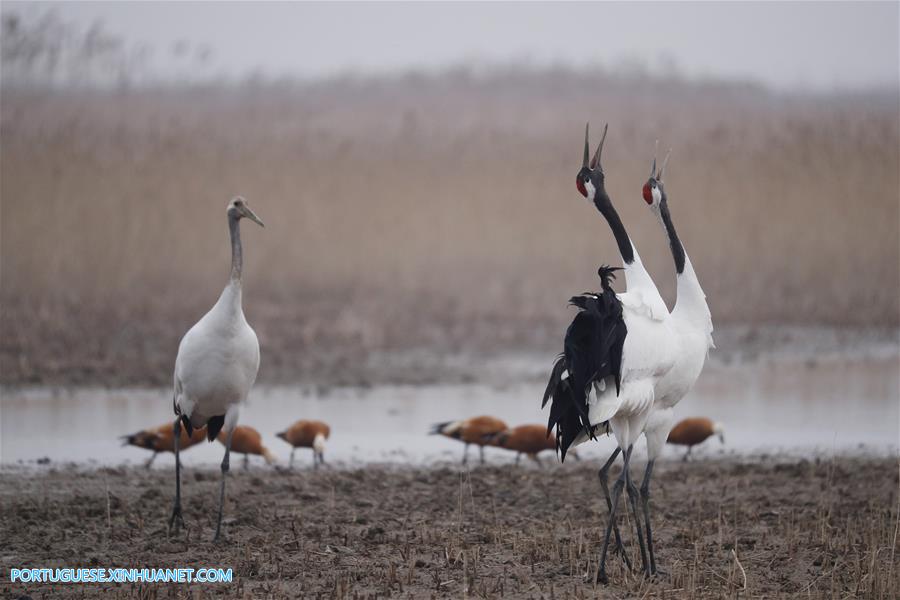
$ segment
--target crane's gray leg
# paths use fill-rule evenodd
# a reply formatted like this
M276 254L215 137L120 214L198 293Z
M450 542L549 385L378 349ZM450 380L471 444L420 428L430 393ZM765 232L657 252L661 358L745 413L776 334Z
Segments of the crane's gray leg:
M637 537L642 563L642 569L645 574L649 576L650 572L645 545L641 522L638 511L638 502L640 498L640 494L631 477L629 471L626 471L626 487L629 499L629 502L637 533Z
M485 464L484 453L484 446L480 445L479 446L480 464L483 465Z
M608 471L621 451L621 449L617 447L608 460L599 470L598 475L603 490L608 511L612 511L612 503L608 483ZM620 532L617 523L614 523L614 530L616 546L613 552L621 555L628 569L632 570L632 565L623 545Z
M687 462L689 460L691 452L692 446L688 446L688 448L682 459L683 462Z
M173 509L169 522L169 533L172 534L173 524L175 534L177 534L180 528L184 526L181 503L181 488L180 477L181 471L179 447L180 443L181 423L180 416L177 415L173 426L174 438L174 451L176 463L176 491Z
M314 450L313 449L314 469L314 470L318 470L319 466L319 462L318 453Z
M519 452L518 454L517 452L515 464L518 465L520 464L521 452Z
M296 448L292 446L292 450L290 456L289 465L289 469L293 468L294 459L294 455Z
M325 462L324 457L324 451L319 453L318 454L319 464L324 466Z
M225 454L221 466L221 475L222 473L219 501L219 506L216 531L213 541L218 541L220 535L223 512L226 482L226 477L230 467L230 451L234 429L233 428L227 432Z
M647 545L650 563L650 574L654 575L659 572L656 565L653 547L651 526L650 521L649 499L650 495L649 486L655 459L648 462L641 488L641 495L647 539Z
M608 584L608 578L605 569L605 565L608 548L615 522L617 507L627 480L630 458L633 446L629 446L624 453L624 464L622 472L616 481L613 488L609 519L605 534L596 576L596 580L604 584Z
M246 471L249 469L249 455L245 453L244 455L243 462L243 470Z
M158 453L156 450L150 458L145 464L145 469L150 469ZM175 443L177 448L177 440Z
M468 455L469 443L465 443L464 452L462 463L463 465L467 465Z

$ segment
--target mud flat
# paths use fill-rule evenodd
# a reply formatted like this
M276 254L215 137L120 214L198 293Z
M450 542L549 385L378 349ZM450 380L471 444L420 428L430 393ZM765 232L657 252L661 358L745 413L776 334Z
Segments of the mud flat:
M619 557L609 557L609 587L585 583L584 576L595 572L605 514L596 477L596 461L538 467L484 466L467 471L444 463L422 468L384 465L291 472L258 467L243 472L237 460L229 486L224 543L211 543L219 472L205 467L186 470L184 491L187 531L169 538L165 527L172 496L172 472L129 467L5 467L0 482L3 593L6 597L69 598L98 595L131 598L234 597L250 598L499 597L522 598L586 597L715 598L849 597L892 598L900 587L898 529L898 463L895 457L823 456L801 459L751 456L659 464L652 500L658 558L669 575L649 581L627 571ZM235 580L230 584L9 584L10 567L232 567ZM639 564L631 521L624 521L627 552Z

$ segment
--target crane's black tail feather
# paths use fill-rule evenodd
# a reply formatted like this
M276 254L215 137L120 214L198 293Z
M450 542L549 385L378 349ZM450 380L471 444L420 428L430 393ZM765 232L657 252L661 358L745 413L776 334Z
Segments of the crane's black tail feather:
M207 438L209 442L214 441L224 425L225 415L211 416L207 422Z
M185 429L188 437L192 437L193 431L194 429L190 420L186 415L181 414L180 416L181 424ZM180 428L179 433L180 435Z
M548 401L552 396L557 386L564 380L562 376L567 370L564 354L559 354L554 362L550 377L544 393L541 408L543 409L546 405Z
M593 437L588 418L587 407L583 392L580 402L577 393L571 386L567 363L565 356L560 354L555 362L546 388L542 407L552 398L548 422L547 433L548 437L555 426L556 430L556 446L562 462L564 462L566 454L574 441L582 431Z
M566 332L563 352L555 362L543 398L542 407L552 398L548 423L548 435L556 426L556 444L562 460L572 443L582 434L593 439L604 424L608 430L608 423L590 424L588 410L588 396L593 385L612 380L616 386L616 393L620 393L622 353L627 332L621 303L610 285L618 268L603 266L598 270L603 291L599 293L587 293L570 298L570 303L579 310Z
M598 275L601 280L601 289L604 291L612 291L611 281L616 279L615 271L624 270L620 267L612 267L608 265L603 265L598 270Z

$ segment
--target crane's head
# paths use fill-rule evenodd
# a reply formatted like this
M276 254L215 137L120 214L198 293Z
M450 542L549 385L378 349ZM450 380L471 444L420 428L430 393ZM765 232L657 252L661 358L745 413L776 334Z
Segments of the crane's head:
M725 443L724 438L724 428L723 424L719 422L715 422L713 425L713 433L718 436L719 440L723 445Z
M240 196L235 196L229 203L227 207L227 213L229 217L238 220L245 217L251 220L259 225L264 227L264 224L249 207L245 199Z
M601 154L607 131L609 125L604 125L603 133L599 144L592 158L590 157L589 138L589 122L586 126L583 156L583 164L576 177L576 186L579 192L590 201L595 202L603 198L607 198L604 187L604 174L600 162Z
M645 201L655 212L659 211L660 207L666 203L666 197L664 185L662 181L664 172L668 161L671 150L668 150L661 167L657 171L657 166L656 151L652 163L650 177L644 185L642 191L642 196Z

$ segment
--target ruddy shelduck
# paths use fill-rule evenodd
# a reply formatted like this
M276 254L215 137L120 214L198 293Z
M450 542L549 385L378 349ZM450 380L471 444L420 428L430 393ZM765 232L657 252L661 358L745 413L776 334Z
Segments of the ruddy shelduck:
M675 445L683 445L689 447L682 460L687 460L690 455L692 447L701 443L713 435L717 435L724 445L724 429L722 424L705 417L692 417L680 421L670 432L668 436L667 443Z
M259 432L255 429L249 426L237 425L233 432L231 442L231 451L244 455L243 467L246 471L249 465L249 455L252 454L262 456L267 464L273 464L276 460L274 456L262 443L262 438ZM221 431L218 436L218 441L225 445L227 441L227 432Z
M174 453L174 435L173 428L170 422L155 428L142 430L132 434L121 436L124 445L130 445L154 451L152 455L145 465L149 470L157 455L161 452L169 452ZM179 444L181 451L203 441L206 435L206 427L196 430L189 436L183 427L180 431Z
M537 456L540 452L548 450L556 451L556 439L554 435L548 433L545 425L527 424L508 429L496 435L492 440L492 445L516 452L516 464L519 464L522 454L524 454L537 463L542 464ZM568 452L577 460L574 448Z
M465 446L462 464L467 464L468 448L471 443L479 446L480 460L481 464L484 464L484 445L490 445L494 436L506 430L507 426L505 422L495 417L484 415L458 421L452 421L435 424L429 433L433 435L441 435L462 441Z
M325 442L330 436L330 426L322 421L312 420L298 420L285 431L275 434L280 438L292 446L289 467L293 468L294 453L297 448L309 448L313 449L314 468L318 468L319 464L324 464L324 456Z

